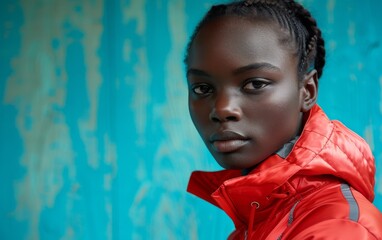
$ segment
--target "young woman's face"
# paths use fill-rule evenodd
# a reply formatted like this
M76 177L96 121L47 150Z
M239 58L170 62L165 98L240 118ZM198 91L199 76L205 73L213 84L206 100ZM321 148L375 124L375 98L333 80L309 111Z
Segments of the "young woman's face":
M218 163L223 167L229 169L243 169L253 167L275 152L298 133L301 121L302 88L299 87L297 72L298 59L286 45L281 43L281 39L286 37L277 26L262 21L257 23L234 17L222 17L208 23L200 30L193 43L189 54L187 75L189 88L189 109L192 120L206 145Z

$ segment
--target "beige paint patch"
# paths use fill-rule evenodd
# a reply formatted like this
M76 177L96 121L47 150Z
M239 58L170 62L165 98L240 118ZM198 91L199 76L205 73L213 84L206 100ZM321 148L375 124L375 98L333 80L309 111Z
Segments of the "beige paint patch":
M130 105L131 109L134 111L135 129L138 137L134 140L137 147L145 147L146 145L145 133L147 124L147 111L150 100L150 85L151 77L149 69L146 45L133 49L132 46L134 40L142 40L144 45L146 39L145 35L146 27L146 8L147 2L143 0L144 1L132 1L128 4L121 0L124 25L132 22L136 25L135 32L130 33L130 36L135 37L124 41L124 49L123 54L125 63L133 67L133 73L130 75L125 77L125 83L133 88L133 92L132 101ZM148 212L147 207L143 201L151 188L151 182L147 179L146 168L144 163L145 159L135 159L139 164L139 168L136 172L139 182L138 190L134 196L134 200L129 209L129 216L133 224L132 229L138 229L147 225L148 221L147 217L149 213ZM139 234L133 230L132 239L140 239ZM137 61L133 62L132 57L133 52L137 57Z
M147 168L144 159L137 159L138 166L135 170L136 176L136 178L138 181L139 182L145 181L148 177L147 172Z
M353 73L350 73L349 78L350 80L356 82L358 79L357 75Z
M379 103L380 109L380 113L382 116L382 76L380 76L379 81L381 91L380 94L380 102L379 100L380 105ZM381 143L382 141L382 123L381 126L381 135L380 133L381 139Z
M328 46L328 47L332 53L333 52L336 50L337 46L337 42L333 40L330 40Z
M150 189L152 186L150 182L146 180L146 181L140 183L139 188L135 196L132 204L129 210L129 216L132 221L134 225L134 228L139 227L143 227L147 225L149 221L148 221L147 217L146 217L148 213L147 206L142 202L149 193Z
M85 65L87 69L86 73L87 93L89 97L90 109L86 119L80 119L78 124L80 129L81 138L85 144L89 167L98 168L100 164L99 145L97 133L98 122L97 124L98 115L99 101L104 100L99 98L100 91L103 80L100 71L101 68L100 63L101 61L98 52L101 45L101 40L103 29L102 20L104 8L104 1L94 1L91 0L83 2L82 6L84 16L91 16L91 18L80 19L81 21L75 23L84 35L82 42L85 52ZM104 210L107 216L106 239L113 239L113 218L112 191L113 181L117 174L117 156L115 144L111 142L109 136L105 133L103 141L103 145L105 149L105 154L103 157L105 165L112 166L112 171L104 174L104 187L105 208Z
M75 236L73 228L70 227L66 229L65 235L59 240L70 240L74 239Z
M149 70L150 69L148 63L146 45L132 50L132 39L126 39L124 42L124 49L123 54L125 62L133 67L134 72L132 76L126 76L125 82L134 88L133 99L130 106L134 111L135 123L135 129L137 132L138 137L136 141L137 146L143 147L146 143L145 136L145 131L147 123L147 110L150 100L150 94L149 90L151 77ZM146 20L146 1L142 0L143 1L130 1L130 3L125 5L121 2L122 6L123 18L125 24L132 22L136 23L135 33L139 39L143 39L145 42ZM135 62L130 61L133 50L137 55L138 60ZM130 36L135 36L132 32Z
M144 35L147 23L146 22L146 15L145 6L147 5L146 0L143 0L139 1L130 1L130 4L126 4L125 6L124 1L121 1L122 7L123 16L123 20L125 24L131 21L135 21L137 25L136 28L136 34L142 36Z
M133 100L130 106L134 109L135 121L135 125L138 137L136 141L137 146L145 146L146 142L145 137L145 132L147 124L147 112L148 106L150 102L150 89L149 91L151 77L149 71L147 56L147 48L141 48L136 50L138 61L134 67L135 72L134 87Z
M374 151L375 147L374 142L373 130L373 126L371 125L367 126L366 125L364 132L364 138L369 145L372 151Z
M181 53L186 45L187 38L186 29L186 22L185 1L172 0L168 2L167 8L168 16L167 22L170 35L170 48L165 65L165 85L166 103L158 106L156 113L164 130L164 135L155 151L154 164L154 169L162 168L162 171L153 171L154 182L159 187L172 192L176 191L183 192L186 187L186 179L184 173L193 169L193 163L190 161L188 151L192 151L198 143L194 141L196 135L189 117L187 110L187 89L183 71L183 61ZM158 222L162 228L169 228ZM161 211L158 207L156 211ZM200 151L193 151L196 152L200 154Z
M15 213L18 219L28 219L29 228L26 239L39 239L39 232L40 216L45 207L53 207L57 196L64 184L64 171L68 171L69 183L73 185L73 194L68 197L66 207L70 213L75 196L75 191L80 187L76 180L76 169L73 161L75 156L65 115L61 110L65 105L67 91L66 52L70 40L64 35L63 26L68 23L79 29L84 35L83 39L85 58L87 87L90 105L90 109L86 119L80 119L79 124L83 141L90 160L89 165L93 167L98 167L98 156L97 141L94 133L97 125L98 94L101 81L101 77L99 73L100 61L97 52L99 47L102 30L101 20L103 11L103 1L82 1L78 3L71 1L52 2L39 0L31 1L23 0L21 4L24 23L20 31L21 46L19 55L12 61L13 75L7 80L5 102L14 105L18 111L17 126L23 141L24 150L21 163L26 168L26 176L15 185L17 207ZM70 239L73 234L73 229L68 225L67 233L65 238Z
M56 197L64 185L64 169L68 170L70 182L75 182L76 170L73 165L74 154L65 115L59 109L65 106L66 90L65 57L65 47L61 46L56 49L52 47L52 41L62 38L60 27L65 20L69 9L73 7L69 3L60 5L43 1L25 1L20 2L23 12L24 25L20 28L20 54L12 61L13 75L7 80L5 94L5 103L13 105L18 110L17 121L17 127L23 142L24 150L20 164L25 167L26 171L25 177L15 184L16 204L15 217L20 220L28 220L29 228L26 239L39 239L39 228L40 214L45 208L54 206ZM51 17L53 12L56 17Z
M177 229L179 224L184 225L182 221L178 221L181 219L187 219L182 208L181 201L170 198L170 196L164 194L158 197L158 205L157 210L153 213L154 223L151 227L149 236L152 239L156 238L161 239L175 240L179 239L173 229Z
M106 213L108 218L108 222L106 230L106 233L107 239L112 240L113 238L113 206L111 201L107 201L106 205L105 203Z
M190 123L190 122L187 110L187 89L183 71L184 70L182 57L179 53L183 52L187 40L185 12L185 1L177 1L173 0L168 2L168 19L171 44L171 48L166 61L165 79L167 103L162 108L162 113L161 117L163 118L164 128L169 135L167 141L170 141L169 146L174 149L180 150L188 146L185 144L186 136L190 136L191 132L187 132L190 128L184 128L184 123ZM181 126L182 131L175 130L173 123L180 124L177 126Z
M156 187L163 190L158 196L159 202L154 206L153 217L153 225L156 228L151 230L152 237L157 236L168 239L177 239L173 233L173 229L181 229L185 222L193 222L184 213L184 208L187 203L182 197L185 193L189 173L193 170L197 168L196 165L201 166L205 165L205 161L201 161L203 152L203 146L193 126L188 113L187 94L188 96L184 70L182 54L187 43L186 20L187 15L186 10L185 1L170 0L167 6L167 20L170 37L170 50L166 58L165 69L165 88L166 100L165 104L157 106L156 113L164 130L164 134L155 152L153 172L153 182ZM188 239L194 239L198 232L188 230L183 230L189 234ZM175 194L180 197L176 198L176 201L170 198L171 194ZM196 224L191 224L190 228L197 230ZM161 169L161 171L156 171L156 169ZM197 222L194 218L193 223Z
M84 35L82 42L84 49L86 72L87 95L89 98L89 102L90 108L87 117L84 119L80 119L78 123L80 131L81 138L85 144L85 148L89 165L94 168L98 168L99 166L100 157L98 153L99 143L96 135L97 129L97 123L99 102L99 94L102 81L102 77L100 71L100 58L98 54L98 50L101 44L101 38L103 30L102 21L104 5L104 2L100 0L95 1L91 0L87 0L85 1L81 1L82 12L80 12L74 17L72 22Z
M376 184L377 188L376 189L376 193L381 194L382 194L382 176L381 178L377 178L376 180Z
M188 158L192 155L195 159L202 158L202 150L203 146L191 121L188 111L188 101L187 97L188 93L184 71L183 58L182 54L188 41L186 27L186 10L185 1L172 0L168 2L168 18L171 48L166 61L165 77L166 103L160 107L159 115L167 136L163 140L163 146L169 147L168 157L174 161L173 165L181 167L183 172L191 171L197 167L205 167L201 161L190 162ZM184 181L178 190L183 191L186 183ZM156 155L161 152L163 153L163 147L160 147ZM185 153L188 157L181 158ZM177 126L176 130L173 126ZM179 155L175 155L177 151ZM161 158L165 158L164 154ZM194 165L196 162L197 166Z
M382 173L381 175L378 171L382 166L382 152L377 152L375 157L376 157L377 170L376 187L376 193L382 195ZM379 108L380 106L379 112L382 117L382 76L380 76L379 79L380 90L379 97L380 95L379 104ZM379 137L377 141L379 141L379 143L382 143L382 118L380 118L380 121L376 123L379 127Z
M116 145L112 142L107 134L105 134L104 138L105 154L104 158L105 160L105 164L111 167L111 172L104 173L104 181L105 203L105 211L107 218L107 222L106 233L107 239L113 239L113 209L114 211L113 204L113 182L117 174L118 169L117 162L117 156Z
M110 135L106 134L104 136L105 156L104 154L105 164L111 166L112 170L110 174L111 174L112 178L115 178L117 174L118 169L117 158L117 148L116 144L111 141L109 136ZM106 189L109 190L111 189Z
M131 60L132 47L132 43L131 39L127 39L124 41L123 48L123 60L126 62L130 62Z
M333 24L335 20L334 12L336 4L336 0L328 0L327 3L327 14L328 22L329 24Z
M356 43L356 26L354 22L352 21L350 21L348 27L348 32L347 30L348 36L348 38L350 45L355 45Z
M381 169L382 165L382 161L381 163L382 157L382 152L375 152L376 168L377 168L376 177L376 189L375 187L376 194L382 195L382 174L377 170ZM382 124L379 124L380 128L379 129L381 134L379 136L379 141L382 142Z

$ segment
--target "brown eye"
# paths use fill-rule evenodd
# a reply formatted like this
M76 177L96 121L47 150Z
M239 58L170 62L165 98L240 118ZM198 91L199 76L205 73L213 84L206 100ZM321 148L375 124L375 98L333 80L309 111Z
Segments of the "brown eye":
M207 84L199 84L195 86L192 89L193 92L198 95L205 95L211 93L212 93L212 87Z
M243 88L245 90L253 91L254 90L259 90L267 86L268 84L269 86L269 83L263 80L251 80L247 82L246 83Z

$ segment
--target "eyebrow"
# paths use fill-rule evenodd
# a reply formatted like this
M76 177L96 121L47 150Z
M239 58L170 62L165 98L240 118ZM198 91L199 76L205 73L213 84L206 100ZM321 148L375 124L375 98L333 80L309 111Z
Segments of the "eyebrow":
M278 71L278 72L282 70L280 68L269 63L263 62L260 63L255 63L244 66L237 69L233 71L233 74L236 75L252 70L266 69L267 70Z
M259 63L255 63L244 66L234 70L233 73L233 75L238 75L245 72L253 70L265 69L269 70L276 71L280 72L281 70L280 68L269 63L263 62ZM208 73L202 70L191 68L187 70L187 76L191 75L195 75L205 77L212 77Z
M205 77L212 77L209 74L202 70L190 68L190 69L187 70L187 76L191 75L195 75Z

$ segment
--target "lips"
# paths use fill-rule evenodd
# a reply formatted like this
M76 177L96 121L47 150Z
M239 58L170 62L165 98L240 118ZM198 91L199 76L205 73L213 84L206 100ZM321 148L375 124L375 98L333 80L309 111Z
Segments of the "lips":
M249 140L250 139L240 134L233 131L227 130L215 133L210 136L210 141L215 151L222 153L227 153L234 152L238 150L247 144Z

